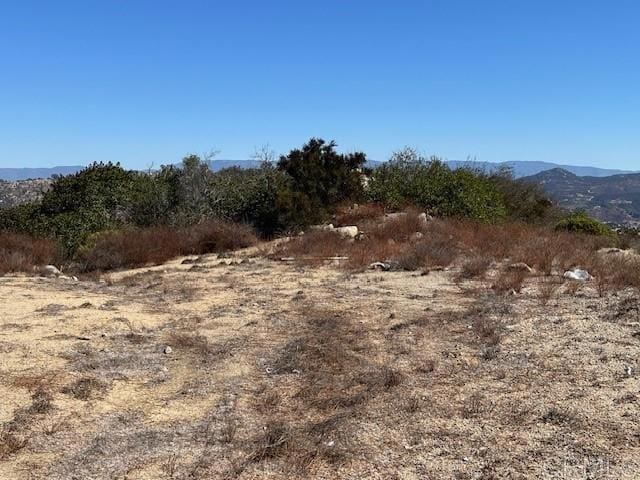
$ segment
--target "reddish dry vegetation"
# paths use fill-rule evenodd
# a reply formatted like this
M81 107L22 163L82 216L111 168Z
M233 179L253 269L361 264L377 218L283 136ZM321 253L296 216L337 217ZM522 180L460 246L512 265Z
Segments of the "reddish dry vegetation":
M0 274L23 271L31 271L35 265L40 265L53 263L60 258L58 249L54 242L44 239L35 238L28 235L9 233L0 233Z
M524 263L544 275L559 274L573 267L585 268L597 278L599 287L608 290L629 287L640 287L640 264L635 257L616 256L604 257L598 254L598 249L618 245L621 239L564 232L557 232L547 227L513 223L486 225L464 220L438 219L427 222L421 221L416 210L412 210L384 218L376 206L365 206L360 216L353 213L338 215L338 224L346 224L345 219L356 220L361 234L357 240L347 239L332 231L313 230L282 245L275 256L292 257L302 264L318 265L339 257L342 265L350 269L362 269L375 262L386 262L398 270L426 270L453 265L460 266L458 280L483 277L494 263ZM526 272L503 269L493 286L496 291L519 291L526 277Z
M82 270L87 271L98 271L140 266L151 264L159 264L178 256L211 253L237 249L254 245L258 239L251 228L243 225L211 220L188 228L178 229L164 227L135 228L104 233L99 235L91 248L82 254Z

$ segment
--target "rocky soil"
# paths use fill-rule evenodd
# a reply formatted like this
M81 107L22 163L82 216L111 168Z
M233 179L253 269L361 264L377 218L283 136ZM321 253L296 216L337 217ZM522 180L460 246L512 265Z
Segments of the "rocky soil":
M640 301L626 292L600 297L590 283L573 283L531 275L520 293L497 294L491 289L493 269L481 280L460 280L455 269L428 272L350 272L335 266L305 267L266 258L260 248L228 255L180 259L165 265L83 280L10 277L0 278L0 479L184 479L188 478L457 479L527 478L598 479L640 478Z

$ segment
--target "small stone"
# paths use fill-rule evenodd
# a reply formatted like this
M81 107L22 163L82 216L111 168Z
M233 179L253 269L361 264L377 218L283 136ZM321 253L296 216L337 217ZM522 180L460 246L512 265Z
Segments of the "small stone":
M389 271L391 267L391 265L387 263L381 262L374 262L369 265L369 269L376 270Z
M169 355L167 354L171 354L173 350L172 351L172 347L167 345L167 346L164 347L163 353Z

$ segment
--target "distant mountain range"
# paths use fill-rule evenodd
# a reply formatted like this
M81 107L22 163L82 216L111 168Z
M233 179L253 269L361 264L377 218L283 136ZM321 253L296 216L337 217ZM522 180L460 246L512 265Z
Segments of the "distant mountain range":
M585 166L570 166L546 162L528 161L516 161L497 163L492 162L460 161L453 160L445 162L452 168L467 167L487 171L492 171L504 167L510 168L516 178L534 175L545 170L560 168L579 176L603 177L634 172L614 169L607 169ZM82 166L59 166L48 168L0 168L0 180L13 181L31 179L50 178L54 175L67 175L75 173L85 167ZM255 160L221 160L212 160L209 165L214 172L230 167L253 168L260 166L260 162ZM367 166L374 168L384 162L370 160Z
M75 173L83 168L83 166L55 166L57 167L43 168L0 168L0 180L9 181L15 181L31 179L43 179L50 178L54 175L67 175Z
M562 169L579 176L603 177L620 174L635 173L631 171L612 169L608 169L586 166L580 166L562 165L548 162L536 161L513 161L497 163L491 162L465 161L446 161L451 168L467 167L486 171L490 171L505 167L511 169L516 178L524 177L534 175L541 172L553 169Z
M622 174L603 177L589 176L579 176L565 169L553 168L521 179L539 184L549 196L558 202L560 206L573 210L582 209L592 216L606 222L618 224L640 225L640 173Z

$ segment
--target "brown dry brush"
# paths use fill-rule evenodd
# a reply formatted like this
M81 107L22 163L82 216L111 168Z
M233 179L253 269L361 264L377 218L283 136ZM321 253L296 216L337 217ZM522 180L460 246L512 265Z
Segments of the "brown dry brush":
M0 460L4 459L18 452L27 446L33 422L39 417L47 414L53 409L52 398L51 394L43 387L38 387L31 396L32 401L29 406L16 410L12 419L0 425Z
M25 234L5 233L0 233L0 275L8 273L19 272L28 272L33 271L33 267L37 265L58 264L61 257L60 252L55 242L47 239L33 237Z
M90 248L81 253L80 258L83 271L100 271L162 263L181 255L193 255L227 251L247 247L257 243L257 237L251 228L244 225L215 220L210 220L193 226L181 229L176 229L164 226L121 230L99 234Z
M554 231L548 227L517 223L490 225L459 219L436 219L425 223L420 219L417 210L409 210L391 217L367 217L356 223L362 233L360 238L356 240L341 238L337 233L326 231L312 231L281 246L276 254L282 257L296 257L300 262L316 265L335 255L350 257L345 267L353 269L361 269L376 261L389 261L406 270L414 270L448 266L462 258L471 259L462 264L462 277L482 276L490 264L508 259L513 263L524 262L541 273L549 274L562 271L575 266L587 268L595 263L598 249L615 244L615 238Z
M387 366L375 364L371 358L372 346L360 328L347 318L334 312L313 310L302 314L303 321L294 338L279 348L271 357L266 368L269 376L267 385L253 401L253 409L262 426L259 432L248 439L244 446L245 454L228 476L236 476L248 468L259 468L260 463L269 462L271 468L276 464L288 474L301 474L321 465L341 465L355 453L354 446L349 440L349 422L369 400L402 384L402 375ZM283 382L293 388L282 388Z

